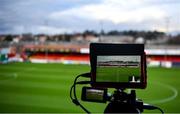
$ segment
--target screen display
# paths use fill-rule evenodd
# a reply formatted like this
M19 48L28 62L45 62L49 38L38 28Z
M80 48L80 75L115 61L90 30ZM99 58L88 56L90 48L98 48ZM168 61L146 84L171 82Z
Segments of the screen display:
M82 93L81 98L83 101L98 102L105 103L106 102L107 94L107 89L97 88L87 87L83 87L82 89Z
M106 55L100 55L98 56L97 57L96 75L96 82L105 82L122 83L140 83L141 81L141 56L139 55Z
M102 90L92 89L88 89L86 92L86 97L89 101L90 100L103 101L104 93L104 91Z

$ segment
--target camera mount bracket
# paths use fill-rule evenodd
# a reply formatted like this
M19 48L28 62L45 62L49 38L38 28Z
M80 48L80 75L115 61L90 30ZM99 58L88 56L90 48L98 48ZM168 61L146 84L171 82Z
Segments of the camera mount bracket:
M124 89L119 89L115 90L111 100L110 103L109 103L104 111L104 113L142 113L143 111L143 102L140 100L136 100L136 94L135 90L131 90L131 93L129 94L125 92L124 93Z

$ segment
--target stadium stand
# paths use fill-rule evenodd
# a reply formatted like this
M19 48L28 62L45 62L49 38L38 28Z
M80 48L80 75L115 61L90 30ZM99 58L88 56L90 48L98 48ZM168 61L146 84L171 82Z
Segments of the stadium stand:
M50 62L58 62L68 64L89 64L89 55L87 54L82 54L78 53L80 54L66 53L50 53L47 55L44 53L38 53L31 55L29 59L30 59L31 62L38 62L42 63L45 62L43 63Z
M3 50L6 48L12 50L5 54L1 53L1 64L2 62L5 57L7 57L6 60L8 62L16 61L21 62L25 61L36 62L44 63L55 62L69 64L89 64L89 44L90 42L83 43L78 42L74 42L68 41L70 42L60 41L55 42L53 41L40 42L33 40L35 41L27 41L21 40L18 42L0 42L0 46L1 52L5 52L1 50ZM180 67L180 46L178 45L156 44L147 44L145 45L145 49L147 56L147 62L149 66L154 66L159 67L157 66L168 67Z
M68 45L35 45L29 45L24 47L24 54L25 52L28 56L29 54L29 60L32 62L46 63L49 62L55 62L69 64L89 64L89 54L84 52L86 52L86 50L84 48L88 46L78 45L74 45L70 44Z

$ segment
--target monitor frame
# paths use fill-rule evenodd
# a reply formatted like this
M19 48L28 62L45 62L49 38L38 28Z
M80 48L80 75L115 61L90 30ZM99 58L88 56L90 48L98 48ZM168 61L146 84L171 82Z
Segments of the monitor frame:
M90 54L91 72L91 83L92 87L96 87L111 88L123 89L128 88L138 88L142 89L146 88L147 82L146 64L146 56L144 50L144 44L120 44L102 43L91 43L90 46ZM140 66L141 72L140 79L140 83L135 83L117 82L97 82L96 79L97 61L97 56L140 56Z

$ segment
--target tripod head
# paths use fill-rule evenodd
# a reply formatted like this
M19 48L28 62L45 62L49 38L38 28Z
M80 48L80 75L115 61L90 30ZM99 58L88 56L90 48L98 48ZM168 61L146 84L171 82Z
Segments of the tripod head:
M126 93L125 93L123 89L118 89L116 90L115 90L111 100L110 99L110 103L107 106L104 111L104 113L139 113L143 112L143 102L140 100L136 100L136 94L135 90L131 90L131 93L130 94Z

